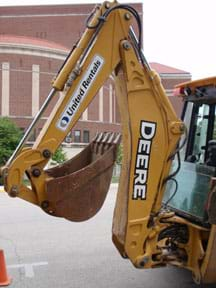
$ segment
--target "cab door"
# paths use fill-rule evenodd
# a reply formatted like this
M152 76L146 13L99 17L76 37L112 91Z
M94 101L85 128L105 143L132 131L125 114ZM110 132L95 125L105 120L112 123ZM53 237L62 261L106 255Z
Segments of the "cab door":
M184 146L181 150L180 155L181 162L177 164L177 160L173 161L171 174L176 169L177 165L181 165L180 170L176 176L168 181L164 197L163 203L178 214L188 219L193 222L203 225L208 224L208 219L206 209L210 187L211 178L216 176L216 142L215 103L211 103L214 101L198 101L186 101L183 111L182 118L187 128L188 132L187 138Z

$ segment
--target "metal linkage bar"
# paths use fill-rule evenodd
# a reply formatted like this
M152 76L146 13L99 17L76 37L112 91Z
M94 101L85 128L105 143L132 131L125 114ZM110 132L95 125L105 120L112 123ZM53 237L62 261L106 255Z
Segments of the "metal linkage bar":
M132 27L130 27L129 34L130 37L135 47L135 48L139 54L140 57L142 62L148 69L149 70L151 70L151 68L149 64L144 55L144 52L142 48L141 50L139 49L138 40L134 31Z
M9 166L13 161L19 153L25 144L29 137L32 131L40 119L42 115L46 109L54 95L55 95L56 91L56 89L52 88L52 89L48 95L45 101L40 109L36 115L30 126L28 128L23 137L19 143L16 149L12 155L7 162L7 164L5 165Z

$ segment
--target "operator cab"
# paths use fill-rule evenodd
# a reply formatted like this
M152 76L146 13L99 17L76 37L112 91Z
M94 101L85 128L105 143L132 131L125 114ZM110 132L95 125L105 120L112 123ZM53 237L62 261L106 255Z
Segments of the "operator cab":
M201 80L184 83L176 87L175 94L183 98L184 104L182 115L182 119L187 127L187 132L186 138L181 141L186 143L180 151L181 165L181 169L175 177L175 181L168 181L163 203L178 214L196 223L203 225L208 225L208 223L216 223L216 214L212 209L215 196L212 192L215 190L216 164L216 81L216 77ZM172 171L176 170L177 160L173 161Z

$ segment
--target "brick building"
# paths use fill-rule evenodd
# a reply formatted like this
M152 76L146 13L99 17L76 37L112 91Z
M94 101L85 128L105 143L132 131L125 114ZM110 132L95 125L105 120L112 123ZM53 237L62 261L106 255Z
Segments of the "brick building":
M50 83L61 65L67 54L73 45L82 34L84 29L85 21L95 5L87 4L77 5L24 6L20 7L0 7L0 100L0 115L12 118L21 128L26 129L41 106L51 88ZM66 137L66 141L79 142L88 142L94 136L97 131L120 131L120 122L113 84L111 79L108 80L83 114L71 133ZM190 80L191 76L190 73L156 63L150 63L153 69L159 72L162 78L162 82L178 113L179 113L181 104L175 102L178 100L171 97L173 86L178 83ZM46 111L38 127L34 132L32 136L32 141L35 138L51 111L56 100L59 96L56 97ZM135 7L142 16L142 4L134 4Z

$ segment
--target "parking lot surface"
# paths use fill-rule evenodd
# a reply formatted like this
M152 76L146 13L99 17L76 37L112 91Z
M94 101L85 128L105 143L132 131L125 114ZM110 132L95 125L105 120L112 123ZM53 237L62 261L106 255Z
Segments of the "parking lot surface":
M172 267L146 270L141 270L135 269L129 261L121 258L118 252L112 243L111 238L112 219L117 187L118 186L112 184L104 205L99 213L89 221L81 223L74 223L47 215L37 207L18 199L9 198L6 193L0 193L0 246L4 251L7 264L8 274L14 278L10 287L15 288L109 288L175 288L186 288L199 287L193 283L190 272ZM205 285L204 287L214 287Z

